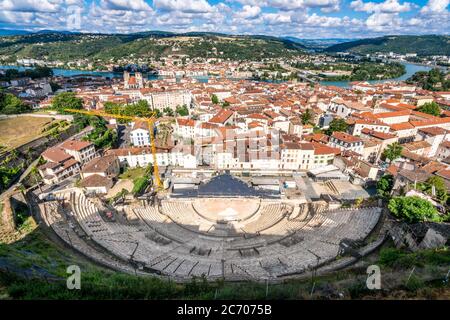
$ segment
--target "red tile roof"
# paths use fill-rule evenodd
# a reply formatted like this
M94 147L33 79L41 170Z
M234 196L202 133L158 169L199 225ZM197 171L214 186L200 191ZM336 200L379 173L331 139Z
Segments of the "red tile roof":
M84 167L83 166L82 172L87 173L92 173L96 172L97 173L101 172L103 173L107 171L117 160L118 162L117 156L113 154L112 154L101 157L95 158L87 163Z
M436 171L436 175L440 176L446 179L450 180L450 169L445 169L447 170L441 170L437 172Z
M321 155L330 154L339 155L341 152L342 151L338 148L331 147L326 145L314 142L310 143L313 145L314 149L314 154L317 155Z
M42 153L42 156L50 161L58 163L63 162L71 158L72 156L68 154L62 149L58 147L53 147L48 149Z
M450 117L440 118L435 117L437 118L433 119L420 121L410 121L411 124L415 127L430 126L448 123L450 123Z
M82 180L81 179L80 185L83 187L108 187L112 184L111 179L108 178L97 174L94 174Z
M349 134L342 132L333 132L332 137L333 137L341 141L343 141L349 143L361 142L362 140L359 138Z
M386 172L390 174L395 177L398 173L399 172L399 168L398 167L394 165L390 165L386 170Z
M80 151L89 147L93 145L91 142L85 141L68 140L64 142L60 145L60 146L65 149L76 151Z
M367 129L369 128L365 128L360 131L364 134L369 135L375 138L382 140L391 139L396 137L395 135L388 133L381 132L373 130Z
M211 118L209 122L214 123L223 124L229 119L233 116L234 112L231 112L233 111L222 109L224 110L219 111L213 118Z
M403 123L398 123L390 125L391 129L391 130L396 131L412 129L414 129L414 126L409 122L401 122Z
M401 111L386 112L374 114L374 117L378 119L389 118L403 116L410 115L412 111L408 110L399 110Z
M449 131L445 129L440 127L427 127L425 128L420 128L419 131L425 133L429 135L435 136L436 135L444 135Z
M194 127L195 125L195 120L191 119L189 119L177 118L176 120L179 126L185 126Z

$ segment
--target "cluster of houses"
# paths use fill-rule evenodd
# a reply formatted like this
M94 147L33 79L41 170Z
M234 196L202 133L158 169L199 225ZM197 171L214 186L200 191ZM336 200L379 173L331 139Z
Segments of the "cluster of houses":
M105 102L134 102L146 100L151 108L163 110L169 108L173 110L182 105L187 105L190 114L186 116L166 117L159 122L170 123L170 144L158 145L156 157L159 166L181 167L187 169L206 168L245 171L266 170L275 174L290 172L317 170L324 167L336 169L362 183L373 181L386 171L407 180L408 172L416 173L425 170L428 175L439 175L449 184L450 172L450 105L450 92L431 92L400 82L373 84L362 82L351 83L350 88L291 82L278 83L231 80L224 78L201 82L194 78L146 80L138 72L133 75L125 73L123 82L116 81L107 86L79 88L77 94L84 99L87 109L102 109ZM91 144L85 142L60 145L47 151L42 156L48 161L41 169L45 183L54 183L63 179L68 175L82 173L98 155ZM117 149L108 150L100 156L115 158L120 165L129 167L146 166L154 161L150 146L150 134L146 123L134 122L129 124L128 143ZM403 146L401 157L389 165L381 161L384 150L396 141ZM421 112L417 109L424 104L434 101L442 107L441 115L435 116ZM343 119L347 126L346 131L334 131L330 135L324 134L334 119ZM75 157L73 149L88 148L93 158ZM111 174L102 174L104 186ZM92 178L87 182L100 182L101 178Z

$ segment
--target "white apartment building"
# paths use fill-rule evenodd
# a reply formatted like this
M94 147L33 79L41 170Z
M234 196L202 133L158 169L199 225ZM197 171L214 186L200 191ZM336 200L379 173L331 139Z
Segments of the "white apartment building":
M419 129L416 137L416 141L424 140L430 144L430 149L428 153L428 157L434 157L436 154L441 143L445 141L450 141L450 131L440 127L428 127Z
M175 123L173 126L174 129L173 134L176 136L181 137L187 139L194 139L200 137L207 138L217 136L216 130L218 127L218 125L211 123L197 121L190 119L185 119L177 118Z
M38 170L43 179L44 184L55 184L60 182L79 173L80 171L80 163L71 157L67 160L63 162L52 162L50 161L39 167Z
M383 122L389 125L394 124L401 123L409 121L411 113L411 111L409 110L399 110L401 111L397 111L378 113L374 114L374 117Z
M130 132L130 143L134 146L150 146L151 143L150 138L150 134L148 128L148 124L144 122L134 122L132 125L132 129Z
M372 130L379 132L388 133L390 129L390 126L380 121L367 119L350 119L350 120L346 122L349 124L348 132L352 135L357 136L361 135L363 129L367 129Z
M282 145L281 149L280 164L282 169L301 170L305 170L310 169L314 162L314 147L309 143L301 143L287 142Z
M95 146L91 142L85 141L67 140L60 145L60 148L64 149L65 152L70 155L76 160L82 164L84 164L96 157Z
M362 155L364 146L363 141L359 138L346 133L340 132L333 132L332 136L331 136L328 144L332 147L337 148L338 148L344 151L348 151L349 150L357 153Z
M107 154L113 154L117 156L121 164L122 165L133 168L138 167L145 167L155 162L150 147L143 147L139 148L133 147L131 148L126 148L109 150ZM197 168L197 158L191 151L186 148L182 148L180 149L174 149L170 150L161 149L157 149L156 157L158 166L178 166L186 168Z
M192 101L192 97L191 93L187 90L169 90L165 91L151 92L145 94L140 98L147 101L151 109L158 109L162 111L164 108L169 108L175 111L176 107L185 105L189 108Z
M225 147L215 152L215 157L213 165L218 169L271 170L308 170L327 165L332 163L336 154L340 153L339 149L320 144L289 142L284 142L279 149L277 147L259 151L252 151L248 152L244 151L239 154L236 148L232 147L227 149Z

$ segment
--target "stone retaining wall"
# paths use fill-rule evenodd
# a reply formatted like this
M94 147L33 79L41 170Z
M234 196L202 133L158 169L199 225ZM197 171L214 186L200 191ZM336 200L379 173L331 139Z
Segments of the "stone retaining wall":
M3 202L3 211L1 214L2 221L1 221L3 226L7 232L8 231L13 232L16 228L15 224L13 208L11 201L11 197L7 196Z

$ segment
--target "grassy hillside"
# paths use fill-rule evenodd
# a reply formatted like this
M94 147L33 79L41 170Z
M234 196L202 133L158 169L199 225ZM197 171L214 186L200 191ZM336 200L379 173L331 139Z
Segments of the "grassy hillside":
M387 36L376 38L371 38L352 41L331 46L324 50L327 52L342 52L346 51L363 54L368 54L378 52L392 52L400 54L412 53L416 53L419 55L450 55L450 36L438 35L410 36L403 35L401 36Z
M113 61L124 57L131 58L139 58L160 57L172 54L187 54L193 57L209 57L216 56L227 59L257 59L273 57L288 56L300 53L304 46L288 40L262 36L231 36L209 33L196 33L176 34L160 31L153 31L126 35L122 34L110 35L112 34L39 33L27 35L0 37L0 58L13 63L16 59L29 58L67 62L80 59L86 59L90 61ZM171 50L176 46L176 51Z

